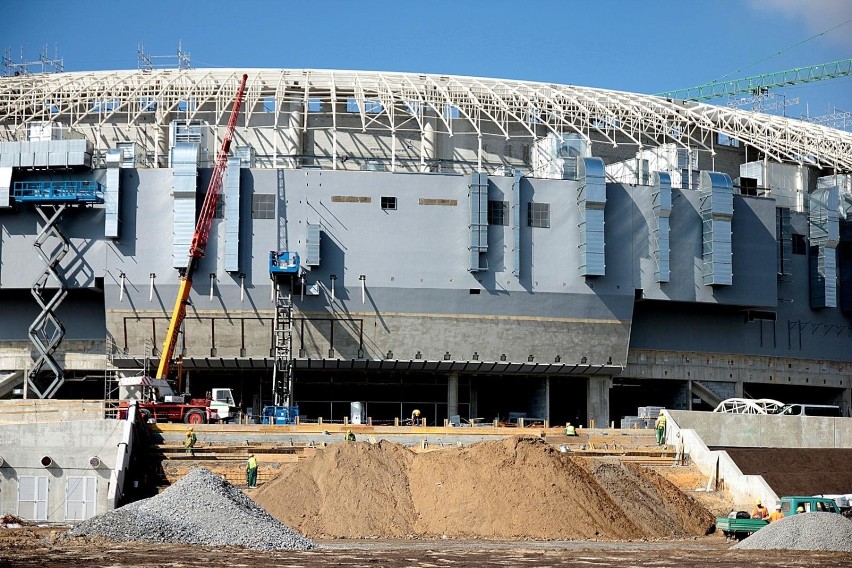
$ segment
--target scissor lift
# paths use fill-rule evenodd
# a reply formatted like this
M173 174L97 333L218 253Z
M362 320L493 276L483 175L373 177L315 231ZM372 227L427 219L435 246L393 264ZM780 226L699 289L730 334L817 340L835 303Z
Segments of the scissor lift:
M45 268L32 285L31 292L41 310L29 327L28 334L39 355L28 373L29 390L41 398L52 398L64 382L64 371L53 356L65 336L65 328L55 313L69 292L60 264L70 250L70 243L60 229L61 220L66 210L104 202L104 187L95 181L40 181L36 182L14 182L12 196L16 203L32 204L44 222L33 244L37 255L44 261ZM56 282L56 287L49 286L52 280Z

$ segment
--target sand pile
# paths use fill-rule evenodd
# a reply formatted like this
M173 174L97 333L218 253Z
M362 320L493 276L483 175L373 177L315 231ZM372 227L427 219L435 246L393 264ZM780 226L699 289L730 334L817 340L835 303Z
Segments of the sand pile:
M798 514L786 517L761 529L739 543L733 548L742 549L769 550L781 549L794 550L833 551L852 552L852 521L836 513L813 512Z
M539 440L514 438L505 440L482 442L471 446L417 454L390 442L337 444L295 465L267 484L253 498L278 520L312 537L362 537L439 536L505 539L525 538L540 539L633 539L705 534L713 524L713 517L663 478L634 466L615 465L604 467L560 453ZM637 515L637 502L649 501Z

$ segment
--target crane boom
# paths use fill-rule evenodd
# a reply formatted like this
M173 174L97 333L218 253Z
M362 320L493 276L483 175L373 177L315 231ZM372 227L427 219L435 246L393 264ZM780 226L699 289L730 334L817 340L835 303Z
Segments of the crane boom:
M168 378L172 358L181 326L186 314L186 308L192 284L193 273L199 260L204 256L216 208L221 192L223 177L227 162L232 137L242 103L248 75L244 74L234 99L234 103L219 154L218 154L189 250L188 265L181 275L178 293L173 309L171 318L164 342L156 376L159 380Z
M700 101L724 98L742 93L749 93L758 92L763 89L769 89L843 77L852 75L852 58L832 62L727 81L716 81L693 87L685 88L664 92L656 95L664 98Z

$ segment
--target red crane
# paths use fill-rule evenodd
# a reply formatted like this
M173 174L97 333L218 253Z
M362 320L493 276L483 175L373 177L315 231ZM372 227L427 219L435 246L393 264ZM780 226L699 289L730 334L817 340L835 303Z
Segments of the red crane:
M216 161L190 247L187 267L181 272L179 289L164 343L156 376L159 379L167 379L169 372L179 331L186 314L186 308L192 284L192 277L198 262L204 256L216 208L221 192L223 177L227 162L232 137L242 103L248 75L244 74L236 94L226 131L222 141L222 145Z

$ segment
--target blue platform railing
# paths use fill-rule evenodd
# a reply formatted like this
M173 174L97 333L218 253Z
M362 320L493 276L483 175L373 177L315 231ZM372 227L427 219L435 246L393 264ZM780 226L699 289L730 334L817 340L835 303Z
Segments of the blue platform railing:
M15 201L22 202L49 203L104 203L104 185L94 181L30 181L28 182L14 182L12 190L12 197Z

